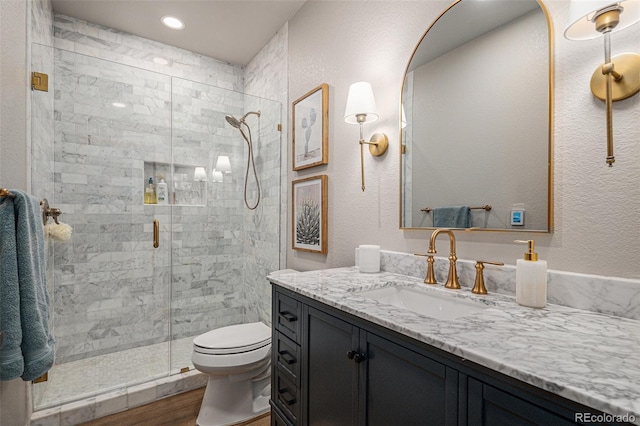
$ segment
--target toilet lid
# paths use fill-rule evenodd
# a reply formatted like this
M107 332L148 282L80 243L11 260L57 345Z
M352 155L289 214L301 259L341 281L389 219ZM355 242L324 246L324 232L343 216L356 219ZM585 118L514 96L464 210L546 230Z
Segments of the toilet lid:
M220 354L229 353L235 353L248 351L262 347L270 342L271 338L271 329L261 322L242 324L228 326L213 330L198 336L193 341L195 350L198 351L198 348L204 349L208 353L216 353Z

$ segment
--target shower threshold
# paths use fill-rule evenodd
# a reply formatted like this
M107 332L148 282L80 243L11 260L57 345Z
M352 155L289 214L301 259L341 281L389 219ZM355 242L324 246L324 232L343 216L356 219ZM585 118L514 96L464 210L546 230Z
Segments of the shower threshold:
M193 336L173 341L169 344L165 342L57 365L50 370L48 382L33 385L34 417L41 417L73 408L85 407L85 412L93 411L92 419L111 413L100 413L105 410L115 412L188 390L202 386L207 382L195 369L185 374L178 374L183 367L193 368L191 357ZM169 349L171 345L171 364L177 367L169 369ZM186 385L178 383L185 378L191 378ZM165 383L165 389L157 388ZM111 410L108 406L116 409Z

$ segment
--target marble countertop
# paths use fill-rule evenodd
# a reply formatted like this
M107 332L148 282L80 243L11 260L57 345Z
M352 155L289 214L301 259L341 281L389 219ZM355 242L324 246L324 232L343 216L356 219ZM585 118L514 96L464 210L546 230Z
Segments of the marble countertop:
M518 305L513 297L498 294L474 295L469 289L449 290L440 285L425 285L422 279L385 272L370 274L359 273L355 267L293 273L273 274L268 277L275 284L466 359L496 371L577 402L612 415L633 415L632 423L640 424L640 321L607 315L550 304L542 309L534 309ZM418 287L423 291L449 295L456 298L471 299L487 305L487 309L467 316L447 321L438 320L404 309L365 298L355 293L361 290L386 287L393 285Z

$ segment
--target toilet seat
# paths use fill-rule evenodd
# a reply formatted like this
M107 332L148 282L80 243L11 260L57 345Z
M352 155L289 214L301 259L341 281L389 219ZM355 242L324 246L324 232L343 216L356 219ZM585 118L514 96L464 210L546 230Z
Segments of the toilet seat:
M242 324L228 326L207 332L194 338L194 351L202 354L217 355L225 355L238 354L257 350L271 344L271 329L261 322L256 323Z

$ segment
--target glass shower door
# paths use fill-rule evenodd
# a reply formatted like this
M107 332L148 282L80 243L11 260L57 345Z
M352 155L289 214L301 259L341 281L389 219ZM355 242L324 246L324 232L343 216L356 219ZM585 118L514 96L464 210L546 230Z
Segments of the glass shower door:
M38 410L166 376L169 372L169 314L171 205L145 204L144 191L151 177L155 186L158 180L158 165L171 163L171 81L168 76L59 49L46 48L52 50L54 71L50 76L50 92L47 96L53 96L53 125L51 130L34 131L34 159L44 164L52 163L52 170L34 178L34 187L43 190L36 196L48 198L51 205L62 210L61 220L74 228L69 242L48 241L53 266L52 309L53 332L56 339L56 363L50 372L48 382L34 386L34 407ZM42 96L34 91L33 97Z
M281 106L278 102L179 78L172 78L172 140L174 167L172 187L176 195L173 210L171 320L171 372L177 372L186 367L191 368L192 341L194 337L218 327L261 320L269 325L270 309L270 288L265 278L267 273L279 268L280 178L280 140ZM248 159L248 145L237 128L228 123L226 116L241 118L249 111L260 112L260 117L253 113L245 119L251 130L243 127L246 136L251 132L261 198L258 207L253 210L247 208L244 201L245 178ZM246 187L249 204L252 208L257 200L258 186L250 170ZM231 170L220 170L220 166L227 160Z

